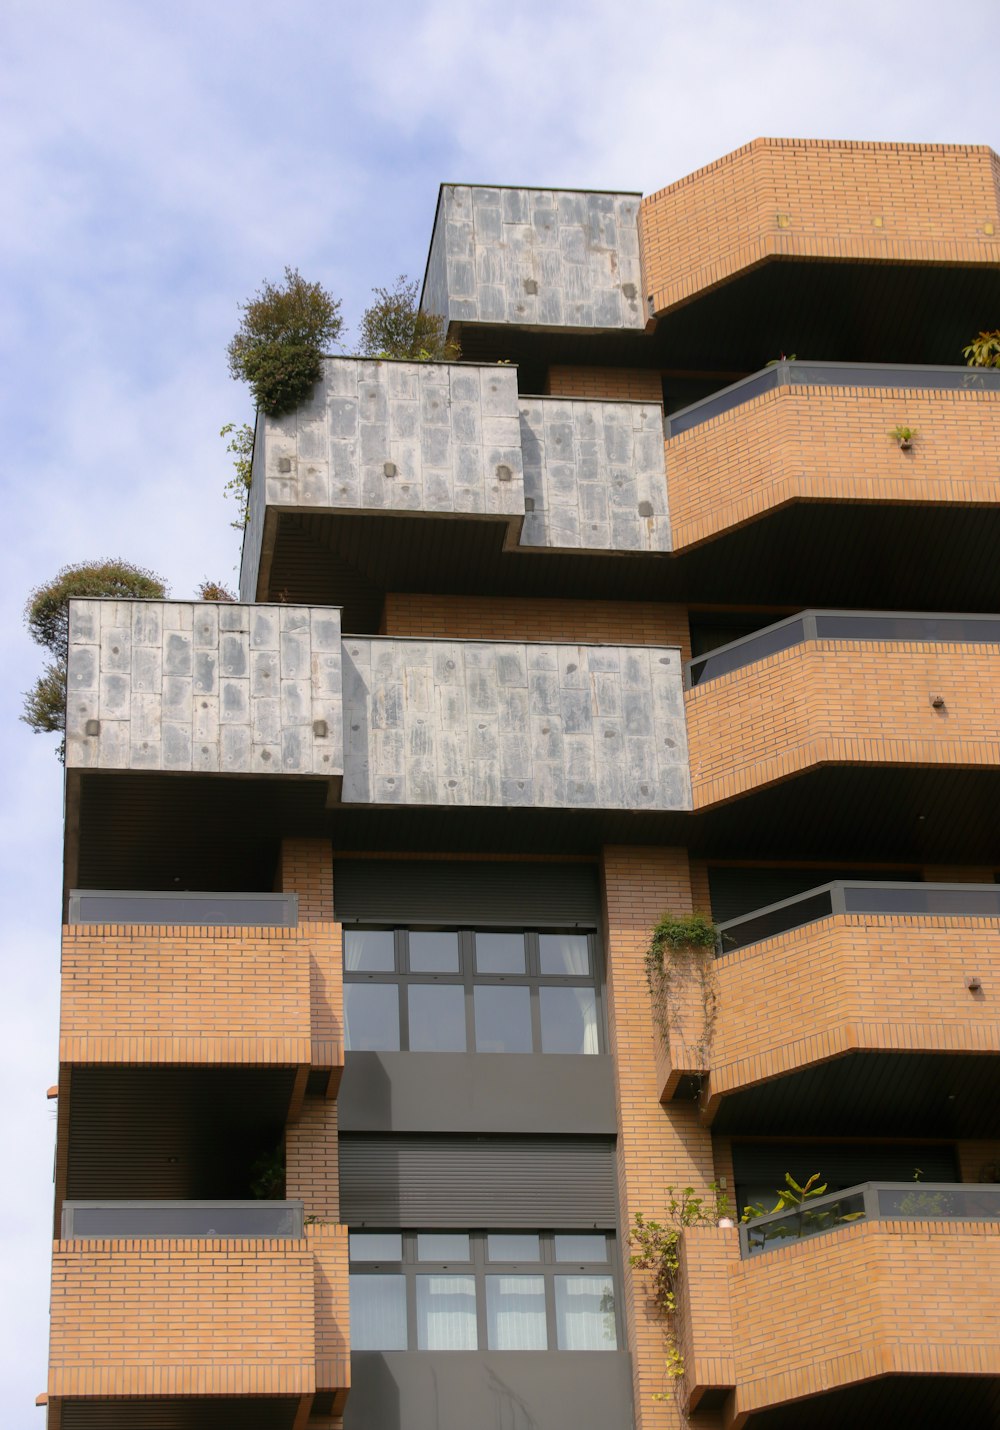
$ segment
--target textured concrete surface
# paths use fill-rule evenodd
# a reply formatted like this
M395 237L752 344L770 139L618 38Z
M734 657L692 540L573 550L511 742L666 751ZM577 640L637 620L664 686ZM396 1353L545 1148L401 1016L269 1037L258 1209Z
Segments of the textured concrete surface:
M510 188L442 185L420 306L454 321L597 329L643 329L645 318L638 236L639 195Z
M659 403L618 402L583 399L522 398L519 407L524 475L525 517L520 537L520 546L578 550L668 551L671 545L664 457L662 409Z
M345 760L344 802L683 810L692 808L678 649L666 648L347 638L344 643Z
M67 767L336 776L342 769L340 609L283 605L210 604L177 602L76 600L71 603L67 722Z

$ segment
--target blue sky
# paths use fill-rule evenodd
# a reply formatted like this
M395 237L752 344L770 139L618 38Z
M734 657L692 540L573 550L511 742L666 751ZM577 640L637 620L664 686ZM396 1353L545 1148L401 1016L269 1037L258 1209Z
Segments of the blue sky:
M25 594L67 562L119 555L159 572L183 598L207 575L235 585L239 543L222 490L230 473L219 426L251 417L247 394L227 376L224 348L238 321L237 303L291 264L341 297L352 330L374 286L422 271L441 180L655 190L759 134L999 144L995 99L1000 10L995 0L967 0L954 15L925 0L805 5L800 1L630 0L630 4L459 0L372 0L365 6L318 0L150 4L109 0L5 0L0 10L0 349L0 475L7 549L0 570L3 746L0 1103L4 1120L0 1272L0 1405L7 1430L39 1430L43 1416L32 1403L45 1384L47 1269L54 1114L43 1093L55 1079L62 775L50 742L17 723L21 696L41 664L20 623Z

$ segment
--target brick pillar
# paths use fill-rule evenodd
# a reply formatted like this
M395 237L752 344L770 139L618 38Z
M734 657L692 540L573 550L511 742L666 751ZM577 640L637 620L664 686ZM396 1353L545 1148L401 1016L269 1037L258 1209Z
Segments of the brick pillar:
M336 1103L323 1097L306 1096L299 1119L286 1127L286 1194L290 1199L303 1199L306 1215L335 1222L339 1219L339 1176Z
M331 841L308 838L286 838L282 840L279 867L279 886L281 891L298 893L299 900L299 917L301 922L320 921L332 921L334 917L333 896L333 854Z
M282 841L279 874L280 891L297 893L299 900L299 922L310 941L310 975L312 1067L334 1069L328 1087L329 1096L335 1095L343 1058L343 1020L342 929L334 920L333 879L333 852L330 840L287 838Z
M608 967L609 1028L616 1070L619 1200L623 1240L636 1212L655 1218L663 1216L670 1186L705 1191L714 1178L711 1136L699 1123L694 1103L660 1104L657 1080L657 1036L644 969L644 955L652 928L664 912L686 915L692 911L691 883L686 850L668 848L608 847L603 852L604 936ZM646 1277L627 1267L628 1248L624 1246L624 1306L629 1346L632 1353L637 1430L674 1430L685 1423L665 1369L664 1328L650 1301Z

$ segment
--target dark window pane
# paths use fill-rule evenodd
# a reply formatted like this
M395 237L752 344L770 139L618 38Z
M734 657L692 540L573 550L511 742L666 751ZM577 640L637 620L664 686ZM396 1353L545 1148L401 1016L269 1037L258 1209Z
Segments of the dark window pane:
M398 988L393 984L356 984L346 983L344 988L345 1032L345 1049L349 1051L398 1051L399 1045Z
M349 1250L350 1260L360 1262L402 1262L402 1236L398 1233L351 1233L349 1237Z
M588 976L590 971L589 937L579 934L540 934L539 939L540 970L543 975L570 976Z
M416 1280L417 1343L419 1350L476 1350L478 1345L475 1281L472 1276L439 1276L417 1275Z
M463 985L411 984L408 991L409 1031L409 1050L420 1052L466 1052L465 990Z
M478 1052L527 1053L532 1052L532 1040L529 989L522 986L479 986L474 989L476 1048Z
M373 1275L351 1275L350 1280L350 1333L352 1350L407 1350L405 1281L402 1275Z
M555 1276L555 1300L558 1346L559 1350L614 1350L617 1346L613 1284L610 1276Z
M422 1233L417 1235L417 1257L418 1261L451 1262L467 1262L471 1259L468 1233Z
M540 1276L508 1275L491 1275L486 1277L487 1323L488 1348L492 1350L547 1350L547 1337L544 1278Z
M454 973L459 972L459 946L457 933L443 931L411 932L408 937L410 971L421 973L433 973L437 972Z
M599 1050L596 997L593 988L585 987L558 988L542 986L539 991L540 1004L542 1051L546 1053L597 1054Z
M489 1234L487 1239L488 1247L488 1260L492 1262L536 1262L540 1260L540 1242L537 1234L513 1234Z
M477 933L475 937L476 959L476 972L483 974L516 974L525 972L525 949L524 936L519 933Z
M346 971L390 972L395 970L394 935L392 931L378 930L346 930L344 934L344 965Z
M580 1234L567 1234L554 1236L555 1261L560 1262L607 1262L606 1238L602 1235Z

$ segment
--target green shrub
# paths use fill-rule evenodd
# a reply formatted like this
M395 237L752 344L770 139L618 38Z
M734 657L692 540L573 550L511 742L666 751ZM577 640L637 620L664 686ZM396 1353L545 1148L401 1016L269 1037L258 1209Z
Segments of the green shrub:
M249 384L257 406L269 416L276 417L291 411L308 400L322 373L322 358L326 349L337 340L343 325L339 303L319 284L305 281L296 269L286 267L283 287L266 281L251 301L241 305L242 318L240 328L227 347L230 375Z

